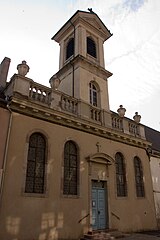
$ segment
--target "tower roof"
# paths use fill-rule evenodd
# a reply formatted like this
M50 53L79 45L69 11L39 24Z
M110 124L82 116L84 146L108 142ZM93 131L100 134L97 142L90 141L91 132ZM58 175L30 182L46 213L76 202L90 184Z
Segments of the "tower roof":
M73 16L63 25L60 29L51 39L57 41L55 42L59 42L64 35L66 31L70 30L68 29L73 29L73 26L81 25L85 25L86 27L90 28L96 32L102 37L104 41L111 37L112 35L108 29L102 21L98 16L98 15L91 10L90 12L83 11L77 10Z

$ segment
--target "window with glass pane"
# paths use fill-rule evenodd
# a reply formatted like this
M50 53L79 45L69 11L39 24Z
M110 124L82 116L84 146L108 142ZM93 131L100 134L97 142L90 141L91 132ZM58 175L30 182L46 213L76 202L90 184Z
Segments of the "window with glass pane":
M90 104L94 105L92 106L97 106L97 89L93 83L91 83L89 84L90 90Z
M44 193L44 188L45 168L45 157L46 143L44 137L39 133L35 133L30 136L29 143L28 155L27 162L26 183L25 181L25 192L28 193Z
M144 185L143 176L143 171L141 161L138 157L135 157L134 160L135 177L136 189L137 198L138 197L144 197L145 195Z
M93 57L96 58L96 45L93 39L89 37L87 37L87 53Z
M67 45L66 52L66 59L67 59L73 55L74 55L74 38L71 38L68 43Z
M116 175L117 191L117 196L122 197L127 196L127 189L126 174L124 160L123 155L120 153L116 153L115 160L116 160L115 164L116 162Z
M65 144L64 151L64 173L63 190L63 194L68 195L77 195L78 193L78 165L77 152L77 148L74 142L70 141L69 141Z

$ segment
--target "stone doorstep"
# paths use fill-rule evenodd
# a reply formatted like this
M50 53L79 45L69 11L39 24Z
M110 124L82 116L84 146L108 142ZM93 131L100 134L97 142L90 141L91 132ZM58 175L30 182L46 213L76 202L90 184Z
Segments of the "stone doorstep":
M88 234L84 234L83 238L80 239L83 240L109 240L113 239L124 238L130 235L128 234L126 234L121 232L117 230L105 230L107 231L103 230L105 231L98 231L88 232Z

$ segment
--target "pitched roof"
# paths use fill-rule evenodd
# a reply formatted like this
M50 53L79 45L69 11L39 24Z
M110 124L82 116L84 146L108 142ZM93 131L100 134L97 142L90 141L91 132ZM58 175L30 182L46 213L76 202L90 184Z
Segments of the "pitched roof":
M160 151L160 132L157 132L159 131L153 129L146 126L145 125L145 130L146 138L148 141L152 143L152 149L158 151Z
M108 35L106 39L112 36L114 34L111 34L107 27L105 25L102 21L97 14L92 11L88 12L79 10L77 10L73 16L63 25L60 29L51 39L57 41L57 35L58 37L60 33L65 27L66 29L67 24L72 24L70 23L74 24L73 23L72 21L76 18L76 14L78 16L79 14L91 16L90 17L96 16L97 19L103 28L107 32L107 36Z

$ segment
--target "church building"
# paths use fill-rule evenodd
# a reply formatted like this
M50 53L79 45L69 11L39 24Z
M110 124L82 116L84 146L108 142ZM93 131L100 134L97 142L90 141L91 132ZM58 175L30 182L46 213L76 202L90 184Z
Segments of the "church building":
M78 10L61 28L52 38L60 45L59 71L50 78L50 88L42 85L27 77L29 67L25 61L17 66L18 73L13 75L9 82L3 82L3 94L6 98L0 101L0 131L4 134L0 136L1 148L0 165L1 169L0 196L0 239L11 240L44 240L67 239L79 239L86 233L98 230L115 229L124 232L129 232L156 229L156 217L148 149L151 147L151 143L146 139L144 126L140 122L140 115L136 112L133 120L125 117L125 109L121 104L116 113L111 111L109 106L108 81L112 81L112 73L105 69L103 45L112 35L96 13L92 11L87 12Z

